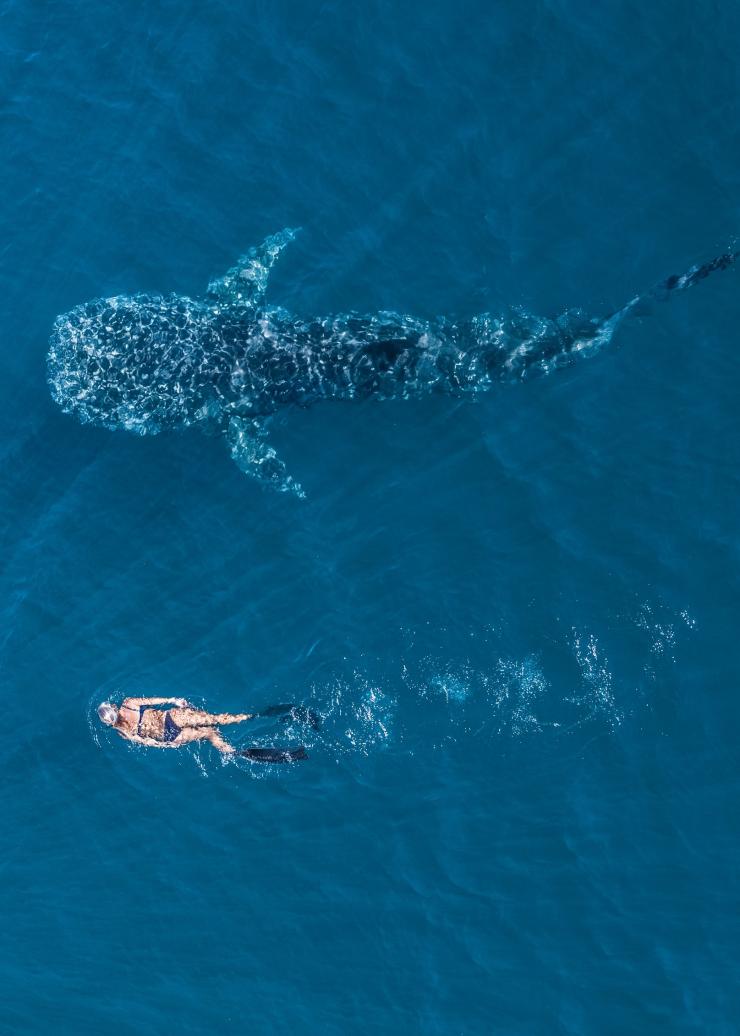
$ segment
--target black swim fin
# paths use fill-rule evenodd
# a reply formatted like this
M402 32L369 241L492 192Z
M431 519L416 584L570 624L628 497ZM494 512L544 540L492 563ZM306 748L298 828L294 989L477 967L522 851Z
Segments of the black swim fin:
M292 704L278 704L269 706L255 714L259 718L265 717L282 716L288 714L295 706Z
M263 748L255 747L237 751L236 755L247 758L254 762L277 763L291 762L308 759L308 756L303 745L293 749Z
M321 718L316 712L304 706L293 704L278 704L265 708L255 715L261 718L265 718L279 716L286 722L291 720L305 724L310 725L313 729L318 730L321 724Z

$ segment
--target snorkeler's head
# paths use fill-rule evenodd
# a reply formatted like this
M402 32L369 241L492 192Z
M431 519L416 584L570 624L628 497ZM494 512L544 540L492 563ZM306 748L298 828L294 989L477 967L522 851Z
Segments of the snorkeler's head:
M109 702L103 702L98 707L97 711L100 719L104 724L112 726L116 723L118 716L118 708Z

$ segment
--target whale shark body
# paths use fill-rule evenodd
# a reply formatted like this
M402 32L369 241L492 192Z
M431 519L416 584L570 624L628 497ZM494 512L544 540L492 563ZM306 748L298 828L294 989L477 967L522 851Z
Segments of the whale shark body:
M666 280L605 318L591 318L574 309L555 319L538 318L518 309L503 317L486 313L459 322L443 318L427 321L387 311L364 317L353 313L305 320L263 303L270 270L296 232L288 229L250 250L222 277L211 282L203 299L174 295L136 295L94 300L56 318L49 345L48 375L52 396L65 412L75 414L80 421L144 435L194 425L220 429L224 432L233 459L243 471L281 490L303 493L269 442L265 421L276 409L291 404L306 406L325 400L416 398L437 392L455 396L480 394L498 382L521 380L572 364L577 358L592 355L609 342L621 321L648 302L688 288L715 270L728 268L740 253L732 251Z

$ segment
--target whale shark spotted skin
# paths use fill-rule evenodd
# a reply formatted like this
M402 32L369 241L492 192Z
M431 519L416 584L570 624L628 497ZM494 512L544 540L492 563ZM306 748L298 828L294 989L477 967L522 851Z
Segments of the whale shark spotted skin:
M482 393L498 382L520 380L572 364L577 358L593 354L610 341L619 323L643 303L688 288L715 270L731 266L739 253L729 251L681 276L673 276L605 318L590 318L574 309L555 319L538 318L518 309L503 317L485 313L459 322L443 318L427 321L388 311L369 316L350 314L304 319L263 303L270 269L296 232L288 228L247 252L222 278L212 281L202 300L176 295L133 295L88 301L55 319L48 356L48 378L53 398L66 413L75 414L80 421L145 435L198 424L223 430L233 459L243 471L282 490L304 494L268 441L265 421L276 409L291 404L306 406L325 400L398 399L441 393L457 396Z

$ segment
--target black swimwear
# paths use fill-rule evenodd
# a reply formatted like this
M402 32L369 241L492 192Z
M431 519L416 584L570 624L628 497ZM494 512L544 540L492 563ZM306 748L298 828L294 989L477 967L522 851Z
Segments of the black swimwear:
M169 743L175 741L181 733L182 729L172 718L169 712L165 715L163 737L164 742Z
M163 737L162 739L164 743L170 743L176 740L183 729L174 721L169 712L166 712L164 722ZM144 736L141 731L141 725L143 714L146 710L148 706L139 706L139 719L137 729L138 736Z

